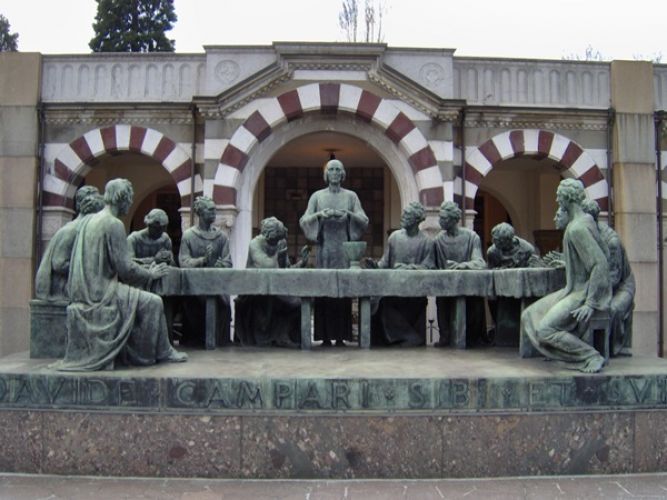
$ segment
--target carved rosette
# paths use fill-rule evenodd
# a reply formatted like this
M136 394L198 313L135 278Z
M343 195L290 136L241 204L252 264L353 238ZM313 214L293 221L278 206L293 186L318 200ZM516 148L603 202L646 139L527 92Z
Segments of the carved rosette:
M224 85L228 86L237 81L239 77L240 73L240 67L235 61L227 59L229 60L223 60L217 63L215 67L214 73L217 80Z

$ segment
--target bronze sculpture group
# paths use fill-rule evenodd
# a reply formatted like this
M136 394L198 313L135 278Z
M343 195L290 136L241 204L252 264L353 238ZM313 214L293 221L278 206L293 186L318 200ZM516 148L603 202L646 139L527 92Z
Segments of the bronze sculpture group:
M454 202L443 202L439 215L441 231L432 239L418 228L425 218L425 208L418 202L409 203L402 212L400 229L390 234L381 260L364 259L364 268L408 270L478 270L549 266L565 268L566 287L535 302L521 313L520 334L530 341L541 354L586 372L599 372L606 360L586 339L589 319L598 311L610 315L612 355L628 354L631 341L631 323L635 285L624 248L614 230L597 221L598 206L586 201L583 185L577 180L563 180L557 190L556 226L564 231L563 254L552 253L540 259L531 243L516 236L511 225L502 222L492 230L492 244L484 260L479 235L460 226L461 210ZM165 231L169 219L163 211L155 208L144 219L147 228L127 236L119 217L128 212L133 196L130 182L117 178L106 185L103 208L98 190L82 187L75 197L80 216L57 232L46 251L37 274L36 295L41 300L66 300L68 341L65 358L54 366L60 370L89 370L112 369L115 364L144 365L167 361L184 361L188 357L170 346L161 298L147 290L175 264L171 242ZM331 159L323 172L327 187L312 194L300 225L306 237L317 245L316 268L341 270L350 266L342 243L360 240L369 223L357 194L340 186L346 177L342 162ZM293 347L299 346L300 299L277 295L247 295L236 298L235 340L242 345ZM426 297L385 297L373 300L372 345L420 346L426 344ZM200 196L193 205L199 223L184 232L178 257L181 268L232 268L228 236L215 227L216 207L212 199ZM272 216L261 222L261 233L250 242L247 269L279 269L308 266L309 247L303 247L299 260L292 265L287 254L287 230L282 222ZM315 299L314 338L324 345L344 346L352 337L351 299L325 298ZM204 304L202 297L187 297L183 302L185 342L197 343L203 338ZM464 314L470 345L480 341L486 335L484 298L467 297ZM451 345L453 319L461 302L455 297L437 297L436 302L441 348ZM231 301L227 295L217 297L222 314L218 345L230 340ZM490 310L495 321L505 303L490 301Z
M127 213L132 203L133 193L131 184L126 179L115 179L107 183L104 195L105 207L98 212L85 215L79 220L68 266L67 294L69 299L67 310L67 324L68 340L64 359L56 364L56 369L64 371L80 371L113 369L117 363L129 365L149 365L159 362L181 362L187 360L187 354L174 350L169 341L161 297L127 283L149 286L151 280L158 280L166 274L167 266L163 263L153 263L146 268L131 260L124 226L119 217Z

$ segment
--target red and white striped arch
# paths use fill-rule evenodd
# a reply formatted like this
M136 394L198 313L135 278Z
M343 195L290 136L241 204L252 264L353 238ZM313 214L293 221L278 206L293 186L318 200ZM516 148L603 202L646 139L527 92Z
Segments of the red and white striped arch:
M495 136L478 147L466 157L466 208L473 209L475 195L482 180L500 161L521 156L548 157L562 166L562 176L581 180L589 197L597 201L602 211L607 211L609 207L608 198L608 184L600 169L592 157L576 143L565 137L548 131L531 129L509 131ZM455 181L454 192L455 199L460 200L462 180L459 176Z
M241 175L253 148L272 134L276 127L299 118L310 112L319 112L325 114L350 113L362 120L379 127L407 156L418 186L420 201L427 206L438 206L443 200L443 179L434 154L426 139L413 122L395 104L368 91L348 84L330 83L313 83L284 93L277 97L263 100L259 106L233 134L220 159L210 195L218 205L235 205Z
M117 125L91 130L62 148L55 158L52 171L45 176L44 182L43 201L45 206L74 208L73 197L82 180L97 162L99 157L105 154L126 151L140 153L159 161L172 177L177 186L183 205L190 205L191 185L190 179L192 162L190 155L173 141L160 132L153 129L129 125ZM201 191L201 177L197 175L195 181L195 194Z

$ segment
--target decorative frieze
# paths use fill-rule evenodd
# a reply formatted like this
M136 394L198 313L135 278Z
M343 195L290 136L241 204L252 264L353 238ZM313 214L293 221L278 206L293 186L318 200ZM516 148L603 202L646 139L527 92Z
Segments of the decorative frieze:
M203 94L206 68L205 55L146 55L142 54L122 55L104 55L96 54L92 56L44 56L44 64L42 82L42 102L189 102L194 95Z
M500 59L454 58L454 98L466 100L468 104L481 105L496 105L566 107L574 106L586 108L608 108L610 104L610 63L567 61L547 61Z

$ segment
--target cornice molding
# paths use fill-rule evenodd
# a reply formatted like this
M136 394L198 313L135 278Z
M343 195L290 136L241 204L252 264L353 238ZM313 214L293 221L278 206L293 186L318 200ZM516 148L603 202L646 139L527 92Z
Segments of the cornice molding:
M91 107L87 105L83 107L72 107L56 109L45 109L44 114L44 123L48 125L74 125L79 124L92 125L110 125L119 123L146 124L163 124L184 125L193 124L193 118L189 107L185 110L149 109L135 110L124 108Z
M509 107L505 109L467 110L464 124L466 128L536 129L553 130L579 130L606 131L608 127L608 117L607 110L593 111L550 109L518 109Z
M418 110L435 119L439 119L441 112L441 105L442 99L432 92L413 80L408 78L401 73L386 65L379 63L377 68L372 70L368 73L369 80L377 85L391 95L409 104Z
M476 120L465 120L465 127L468 128L532 129L555 130L576 130L607 131L606 123L575 122L561 121L533 121L499 117L494 119Z

